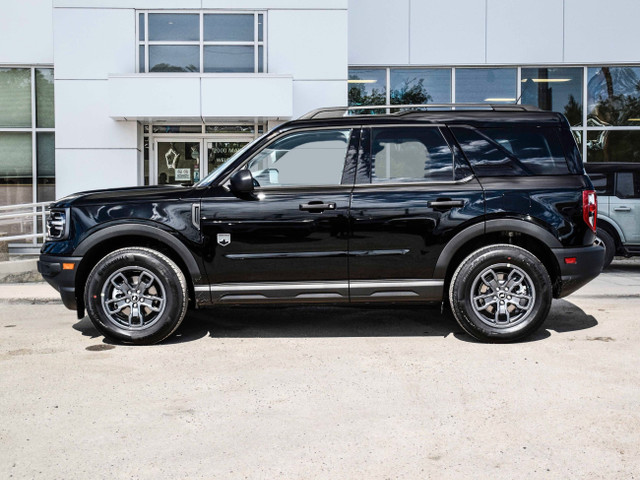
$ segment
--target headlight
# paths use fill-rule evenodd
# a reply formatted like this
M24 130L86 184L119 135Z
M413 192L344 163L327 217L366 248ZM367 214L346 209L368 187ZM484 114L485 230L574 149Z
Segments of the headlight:
M47 240L62 240L67 238L69 233L69 207L64 209L51 209L47 216L46 226L47 230Z

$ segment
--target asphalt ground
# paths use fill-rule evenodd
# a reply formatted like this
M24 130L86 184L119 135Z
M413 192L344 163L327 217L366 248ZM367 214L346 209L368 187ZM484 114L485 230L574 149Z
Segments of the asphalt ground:
M617 261L596 280L566 299L554 301L545 328L524 343L490 346L475 342L437 308L414 307L344 308L331 307L221 308L191 313L174 337L162 344L149 347L114 346L100 337L87 318L78 321L73 313L44 295L28 292L15 300L0 287L0 478L30 479L233 479L237 478L332 479L519 478L631 479L640 478L640 261Z

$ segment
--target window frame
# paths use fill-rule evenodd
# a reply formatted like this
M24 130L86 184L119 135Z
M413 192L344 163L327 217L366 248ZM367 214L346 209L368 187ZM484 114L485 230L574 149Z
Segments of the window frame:
M252 46L254 50L254 72L224 72L225 73L242 73L246 74L257 73L267 73L268 69L267 62L267 12L262 10L161 10L136 10L135 25L136 48L135 56L136 73L169 73L182 74L187 73L214 74L223 72L204 72L204 46ZM170 14L199 15L199 41L149 41L149 14ZM234 15L242 14L254 16L254 36L253 41L204 41L204 16L209 14ZM195 72L149 72L149 46L157 46L199 46L199 70ZM140 71L140 47L144 47L144 71ZM144 31L144 38L140 40L140 19L143 15ZM262 40L259 40L259 24L260 14L262 18ZM262 58L260 58L260 47L262 47ZM259 68L261 63L263 67L261 72Z

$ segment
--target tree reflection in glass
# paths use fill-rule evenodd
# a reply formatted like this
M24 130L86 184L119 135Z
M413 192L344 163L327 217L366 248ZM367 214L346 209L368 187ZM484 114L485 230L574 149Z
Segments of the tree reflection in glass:
M635 125L639 125L640 115L640 67L599 67L588 69L588 81L587 85L588 97L588 113L587 126Z

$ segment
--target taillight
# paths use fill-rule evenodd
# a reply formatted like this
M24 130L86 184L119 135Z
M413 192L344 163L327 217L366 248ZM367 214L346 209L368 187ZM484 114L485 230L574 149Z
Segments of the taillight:
M590 227L592 231L596 232L597 208L597 203L596 192L593 190L583 190L583 218L585 222Z

